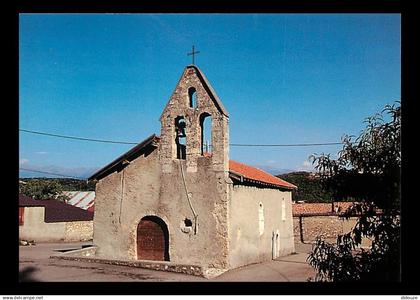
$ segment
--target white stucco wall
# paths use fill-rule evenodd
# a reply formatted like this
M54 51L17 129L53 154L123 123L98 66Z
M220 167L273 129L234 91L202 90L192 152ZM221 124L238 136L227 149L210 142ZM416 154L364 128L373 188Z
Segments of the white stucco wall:
M294 242L292 210L291 192L285 192L274 189L262 188L247 186L235 185L232 190L231 199L229 203L229 255L230 267L233 268L253 263L269 260L273 259L273 234L279 233L276 256L283 256L294 252ZM260 235L261 226L259 210L259 203L263 204L264 220L264 229ZM285 207L285 220L283 220L282 209L282 199L284 199Z
M19 238L27 240L34 240L38 242L57 241L64 240L65 235L66 227L65 223L44 223L45 213L45 207L25 207L24 212L24 224L21 226L19 226Z
M24 221L23 225L19 226L19 238L26 240L34 240L38 242L74 241L83 241L92 239L93 231L93 221L58 222L52 223L45 223L45 207L25 207L24 212Z

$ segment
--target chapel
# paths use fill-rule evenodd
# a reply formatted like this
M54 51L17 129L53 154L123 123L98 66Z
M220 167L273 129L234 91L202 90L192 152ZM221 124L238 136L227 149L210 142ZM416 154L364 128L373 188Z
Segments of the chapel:
M107 259L164 261L182 264L199 265L210 274L219 274L233 268L277 258L294 252L294 245L291 192L296 186L254 167L229 159L229 114L202 71L194 64L185 67L173 93L160 116L161 130L160 135L153 134L128 151L93 174L88 180L96 180L96 191L93 240L97 248L96 256ZM205 131L204 124L209 124L209 132Z

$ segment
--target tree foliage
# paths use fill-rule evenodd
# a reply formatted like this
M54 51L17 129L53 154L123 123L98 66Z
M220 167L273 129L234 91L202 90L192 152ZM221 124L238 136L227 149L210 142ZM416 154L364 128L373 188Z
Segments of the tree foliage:
M384 281L400 280L400 186L401 152L400 144L401 130L401 108L398 102L393 105L386 105L383 111L365 120L366 127L357 138L345 135L342 140L343 146L336 159L332 159L330 154L312 155L312 161L322 180L323 184L332 194L335 200L346 199L350 197L356 201L341 217L347 219L354 215L359 217L355 226L349 233L339 235L335 244L326 242L322 237L318 237L308 258L309 263L317 270L315 281L346 281L351 280ZM361 248L362 238L368 238L371 242L371 246L366 249Z
M300 171L302 172L293 172L276 176L280 178L297 186L298 186L298 189L292 191L292 200L299 201L303 200L307 202L331 202L332 196L330 192L325 190L319 177L312 174L308 172Z
M54 181L58 182L61 186L63 191L95 191L95 182L91 181L90 182L86 182L86 180L75 179L71 178L22 178L20 179L24 182L30 182L34 180L39 181L46 183L50 181Z
M56 180L33 179L23 183L19 182L19 193L33 198L37 200L43 200L56 199L60 201L64 201L68 200L68 197L62 194L63 189L60 183Z

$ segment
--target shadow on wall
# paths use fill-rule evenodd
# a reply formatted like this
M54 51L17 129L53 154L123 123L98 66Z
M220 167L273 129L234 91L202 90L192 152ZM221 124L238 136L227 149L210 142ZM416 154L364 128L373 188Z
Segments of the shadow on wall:
M19 282L38 282L38 280L35 280L33 277L33 273L37 271L38 269L32 266L27 266L29 267L26 267L20 271L19 272Z

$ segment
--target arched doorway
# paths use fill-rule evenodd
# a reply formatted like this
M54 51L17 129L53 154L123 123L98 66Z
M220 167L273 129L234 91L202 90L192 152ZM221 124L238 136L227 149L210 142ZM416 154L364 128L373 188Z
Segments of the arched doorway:
M169 261L169 236L167 226L163 220L155 216L147 216L142 218L137 227L137 260L143 260Z

